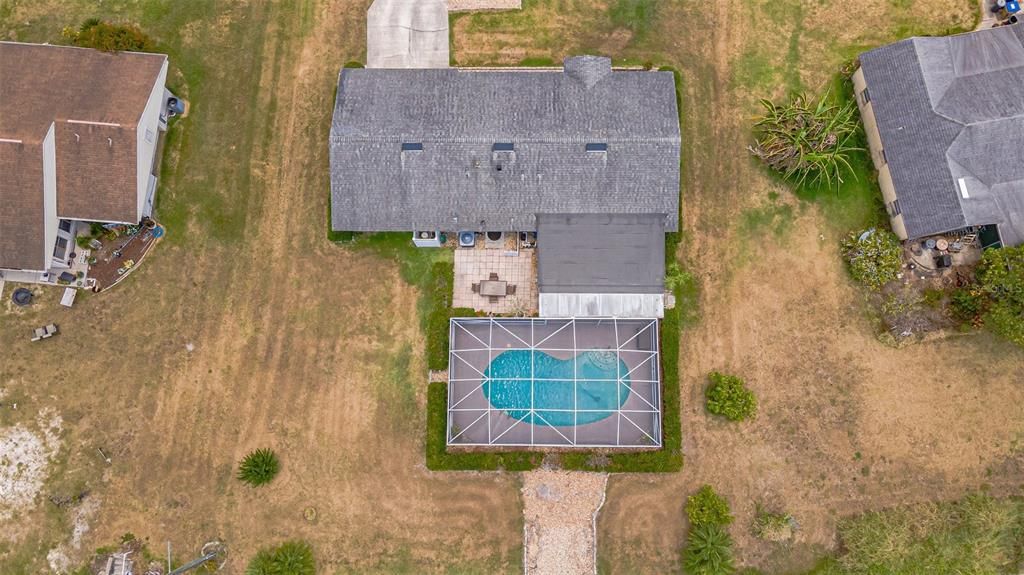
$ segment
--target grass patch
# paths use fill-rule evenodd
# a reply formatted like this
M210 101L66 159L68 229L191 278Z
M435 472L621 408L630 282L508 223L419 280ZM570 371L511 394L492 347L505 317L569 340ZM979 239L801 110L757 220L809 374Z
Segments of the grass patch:
M743 88L748 89L756 88L768 90L774 85L777 75L777 71L763 50L751 48L736 58L731 68L732 72L731 83L733 88Z
M451 300L453 295L454 273L453 262L441 261L433 264L425 289L424 296L426 312L424 328L427 340L426 345L428 370L447 370L449 358L449 331L450 319L454 317L476 316L475 310L468 308L451 308Z
M796 215L793 205L772 203L764 206L748 208L741 213L740 226L741 231L747 236L756 236L768 231L776 238L782 238L791 227Z
M817 575L889 574L894 575L925 573L1004 573L1017 572L1024 561L1024 500L1018 498L996 499L984 493L976 493L954 502L937 503L933 502L869 513L840 522L839 531L844 550L840 556L825 559L810 574Z
M640 38L647 34L652 25L656 20L657 0L615 0L609 11L609 18L614 26L629 29L635 37Z
M550 57L528 57L523 59L519 62L519 66L526 67L553 67L559 65Z

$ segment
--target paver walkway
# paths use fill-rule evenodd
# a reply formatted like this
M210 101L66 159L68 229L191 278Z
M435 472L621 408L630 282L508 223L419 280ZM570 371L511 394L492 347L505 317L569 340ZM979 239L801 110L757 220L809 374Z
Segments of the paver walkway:
M997 21L996 15L992 12L991 7L993 3L992 0L979 0L979 4L981 12L981 18L976 29L979 30L991 28Z
M604 502L608 474L546 470L542 469L523 474L524 530L524 572L528 575L590 575L596 573L596 523L597 515Z

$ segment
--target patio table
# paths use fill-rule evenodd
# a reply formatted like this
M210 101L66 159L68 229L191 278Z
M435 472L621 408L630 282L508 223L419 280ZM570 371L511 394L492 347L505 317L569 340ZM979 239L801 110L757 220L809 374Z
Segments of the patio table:
M507 282L503 280L484 280L480 282L480 294L483 296L495 296L502 297L506 295L506 290Z

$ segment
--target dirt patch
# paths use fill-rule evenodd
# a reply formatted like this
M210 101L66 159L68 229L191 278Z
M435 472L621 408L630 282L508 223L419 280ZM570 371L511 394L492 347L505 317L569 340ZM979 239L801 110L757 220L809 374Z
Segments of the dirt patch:
M17 514L33 507L47 477L50 460L55 456L60 446L61 418L55 411L47 409L38 415L35 426L38 430L31 429L21 424L0 429L0 520L9 520Z

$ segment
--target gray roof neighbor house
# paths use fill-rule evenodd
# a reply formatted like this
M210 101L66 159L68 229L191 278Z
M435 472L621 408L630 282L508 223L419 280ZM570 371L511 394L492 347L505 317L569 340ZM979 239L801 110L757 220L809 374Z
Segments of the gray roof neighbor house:
M860 57L886 159L901 206L908 237L916 238L972 226L997 224L1004 245L1024 244L1024 163L1016 156L1024 146L1024 61L1024 26L1013 25L948 37L912 38L867 52Z
M608 58L586 56L566 59L563 70L342 69L330 137L332 227L338 231L489 230L535 231L537 213L610 213L663 214L665 231L675 231L678 225L680 132L673 75L669 72L613 71Z

